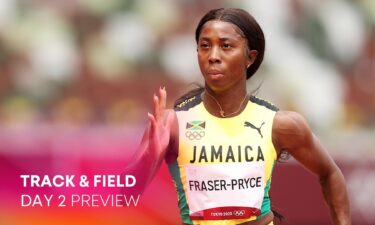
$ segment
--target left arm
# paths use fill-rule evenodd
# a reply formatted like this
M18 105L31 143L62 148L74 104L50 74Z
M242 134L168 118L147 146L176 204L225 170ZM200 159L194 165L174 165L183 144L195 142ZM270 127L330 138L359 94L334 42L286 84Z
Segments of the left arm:
M288 152L307 169L319 177L320 183L324 197L329 207L332 220L334 225L350 225L351 223L349 204L347 192L344 177L340 170L327 152L323 147L320 142L312 132L304 118L300 115L294 112L279 111L275 116L272 134L273 136L273 143L278 152L284 151Z

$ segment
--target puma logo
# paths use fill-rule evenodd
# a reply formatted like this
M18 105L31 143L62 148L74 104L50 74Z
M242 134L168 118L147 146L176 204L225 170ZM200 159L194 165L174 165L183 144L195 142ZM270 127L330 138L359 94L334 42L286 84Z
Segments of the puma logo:
M264 122L263 121L259 128L253 125L252 123L245 121L244 124L245 127L249 127L254 129L257 130L261 137L262 139L263 137L261 130L262 126L266 123Z

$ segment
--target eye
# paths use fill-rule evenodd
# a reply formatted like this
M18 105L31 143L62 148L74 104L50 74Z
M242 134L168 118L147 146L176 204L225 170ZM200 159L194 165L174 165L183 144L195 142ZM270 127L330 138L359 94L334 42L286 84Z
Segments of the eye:
M228 49L232 47L229 43L224 43L222 46L223 49Z
M200 43L199 47L202 49L208 49L210 47L208 43L207 42L204 42Z

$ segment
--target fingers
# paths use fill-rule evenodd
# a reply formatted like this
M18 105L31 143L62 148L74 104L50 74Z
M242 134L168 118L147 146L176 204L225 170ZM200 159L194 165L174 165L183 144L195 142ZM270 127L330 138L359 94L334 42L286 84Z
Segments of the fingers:
M164 86L163 88L159 88L159 96L158 96L154 94L153 98L154 106L154 116L156 121L159 121L163 115L164 111L166 108L166 102L167 94Z
M160 106L162 110L166 109L166 102L167 94L164 86L163 88L159 88L160 100Z
M158 121L161 115L160 108L160 103L159 98L158 96L154 94L153 98L154 106L154 116L156 121Z

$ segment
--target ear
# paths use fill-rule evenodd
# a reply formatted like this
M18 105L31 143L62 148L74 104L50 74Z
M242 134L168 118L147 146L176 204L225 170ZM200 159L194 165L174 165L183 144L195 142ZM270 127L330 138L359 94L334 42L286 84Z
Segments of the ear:
M248 48L247 53L247 60L246 64L248 69L254 62L257 57L258 53L258 51L256 50L249 50Z

